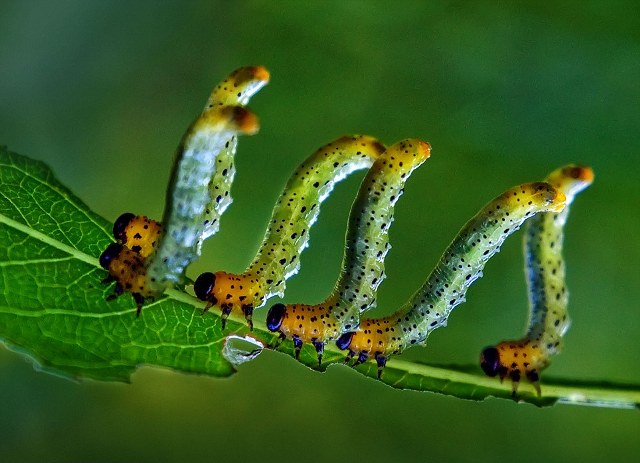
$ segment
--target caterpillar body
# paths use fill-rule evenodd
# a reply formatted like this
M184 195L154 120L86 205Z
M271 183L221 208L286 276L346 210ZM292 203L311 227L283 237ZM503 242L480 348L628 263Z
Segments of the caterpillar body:
M388 240L388 231L393 220L394 205L403 192L405 182L416 168L430 157L430 145L419 140L404 140L389 147L374 163L362 183L350 213L341 273L333 291L324 301L317 305L295 304L276 304L270 308L267 317L267 326L269 330L280 333L282 339L293 339L297 359L304 342L314 344L321 363L325 344L358 326L360 314L375 305L377 289L384 278L384 259L390 247Z
M108 275L103 282L108 284L115 281L114 292L106 300L110 300L127 292L131 293L136 303L137 309L136 314L139 318L145 299L157 296L146 283L146 267L148 258L155 252L158 241L162 233L162 225L158 222L147 217L130 213L124 213L117 218L113 227L113 236L119 242L110 244L101 255L99 261L102 267L108 271Z
M167 194L163 222L165 232L154 255L148 260L146 281L150 290L158 294L173 284L182 284L186 267L199 257L202 241L217 232L221 215L231 203L230 190L235 173L234 158L239 134L255 134L259 127L257 117L244 107L252 96L269 81L269 73L265 68L259 66L241 68L235 71L225 80L214 88L201 115L193 122L185 134L178 149Z
M275 207L262 243L251 265L241 274L232 274L224 271L204 273L198 277L194 285L194 292L199 299L207 302L205 309L217 304L222 308L222 324L234 309L243 313L250 326L254 308L260 307L273 295L283 296L286 280L299 270L299 255L308 246L309 230L318 217L320 205L328 196L338 182L356 170L369 168L385 149L379 141L369 136L350 136L340 138L322 147L300 165L289 179Z
M466 293L471 284L482 276L482 271L486 263L499 249L506 238L520 227L525 220L541 211L560 211L564 206L564 195L548 184L540 182L520 185L508 190L489 203L463 227L446 250L422 287L395 313L386 317L362 320L358 331L346 333L336 341L338 348L349 351L348 360L357 355L356 364L372 359L377 361L379 378L390 355L399 353L409 346L423 343L433 330L446 325L449 314L458 305L464 302Z
M143 306L147 298L154 298L157 294L150 290L146 282L146 259L139 253L128 248L118 243L111 243L101 255L99 259L100 265L109 272L103 283L110 283L115 281L115 288L113 294L106 298L110 300L127 292L131 293L136 303L137 309L136 316L139 317Z
M512 379L514 396L520 380L524 377L533 385L540 396L539 380L541 371L548 366L551 356L558 353L562 346L562 338L569 327L570 321L567 311L568 297L565 281L565 266L563 255L564 228L569 212L569 207L577 194L589 186L594 178L593 171L588 167L570 165L553 171L545 180L565 194L567 207L560 212L549 212L537 215L526 223L524 238L525 271L529 297L529 318L526 336L520 340L504 341L495 346L485 348L481 355L481 367L488 376Z
M124 213L115 220L113 228L113 237L120 243L145 258L149 257L156 249L162 230L162 225L158 222L147 217L130 213Z
M136 301L138 317L146 298L158 296L170 285L181 282L187 265L199 256L202 241L216 232L219 226L219 218L231 202L229 191L235 174L234 161L238 134L254 134L258 129L257 117L244 107L252 96L268 82L269 74L262 66L239 68L214 88L201 115L191 124L184 136L178 149L167 194L164 221L166 228L156 221L129 213L122 214L114 223L113 234L119 244L111 244L100 256L100 263L110 273L105 282L116 282L114 293L109 299L130 291Z

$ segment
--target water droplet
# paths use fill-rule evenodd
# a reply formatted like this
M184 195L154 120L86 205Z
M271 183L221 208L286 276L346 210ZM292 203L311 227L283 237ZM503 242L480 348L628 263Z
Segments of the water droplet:
M234 367L254 359L261 353L265 346L262 342L248 335L246 336L230 335L226 337L222 353L225 359L229 361Z

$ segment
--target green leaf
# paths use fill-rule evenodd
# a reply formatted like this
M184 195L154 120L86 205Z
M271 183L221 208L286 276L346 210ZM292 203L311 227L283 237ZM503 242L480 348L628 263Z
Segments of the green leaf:
M174 297L164 297L148 305L138 320L132 312L134 305L130 296L126 295L110 302L104 300L113 288L101 283L106 275L96 259L112 240L109 222L90 211L82 202L56 180L49 169L43 164L10 152L3 148L0 153L0 242L0 335L7 344L25 352L45 369L62 375L107 380L128 380L131 373L138 365L149 364L168 367L184 371L226 376L234 369L222 356L223 336L218 317L202 317L195 300L186 302Z
M262 321L256 320L254 332L249 332L242 319L231 316L223 333L217 308L202 316L202 301L181 290L170 290L161 298L145 306L139 319L135 317L136 305L128 294L107 303L106 298L113 290L102 282L107 273L99 266L97 257L113 240L110 233L111 224L94 213L58 181L44 164L0 148L0 333L0 337L7 345L26 354L45 370L68 377L128 381L132 372L140 365L155 365L181 371L227 377L233 373L237 364L255 357L262 347L277 344L277 337L268 331ZM428 391L474 400L481 400L491 396L511 399L511 385L480 375L478 367L432 366L391 358L381 380L394 388ZM640 386L613 384L603 382L551 381L544 378L542 397L537 397L531 387L523 384L518 394L519 400L541 406L562 403L628 408L640 408ZM300 357L301 362L312 368L322 370L344 362L344 353L331 346L326 349L322 366L318 368L315 350L310 346L305 346ZM377 377L377 367L371 362L355 367L363 374L373 378ZM277 348L289 356L293 355L292 343L286 342ZM248 346L239 345L242 338L252 340Z

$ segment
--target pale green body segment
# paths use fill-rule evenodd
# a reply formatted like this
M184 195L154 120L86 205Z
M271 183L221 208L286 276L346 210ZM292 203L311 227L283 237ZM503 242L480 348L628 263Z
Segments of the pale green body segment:
M560 212L540 214L528 221L525 227L524 245L525 271L528 289L530 310L526 339L539 341L541 349L547 357L558 353L562 346L562 339L571 324L567 311L569 296L565 281L565 262L563 256L564 228L569 214L570 206L576 195L591 183L593 175L589 169L567 166L552 172L545 180L565 193L567 207Z
M562 255L563 238L562 225L566 220L568 213L568 208L560 213L554 214L541 214L533 219L526 226L524 242L525 269L529 295L530 307L528 326L526 338L541 340L541 347L548 355L552 355L560 351L562 338L569 327L570 320L566 312L566 308L568 304L568 293L565 283L565 265Z
M528 221L525 227L524 243L525 271L529 296L529 318L527 331L523 339L501 341L497 346L489 346L482 351L480 364L484 372L489 376L498 376L502 379L508 377L512 381L514 396L521 380L525 378L533 385L539 396L541 392L539 384L541 371L549 365L551 356L560 352L564 335L570 324L567 308L569 295L565 285L565 265L563 255L564 227L568 217L570 205L577 194L592 183L594 176L591 167L570 165L555 170L545 180L565 195L567 208L559 212L553 211L540 214Z
M419 140L404 140L387 149L380 160L374 164L371 171L365 179L352 206L347 232L341 273L334 289L325 304L334 306L333 312L338 324L338 330L340 334L358 326L360 314L375 306L377 289L385 277L384 262L390 248L388 232L394 219L394 208L397 201L403 193L406 180L410 177L413 171L430 157L430 145Z
M248 67L236 70L214 89L201 115L194 121L185 134L178 149L167 194L163 224L165 231L155 255L150 258L148 263L147 282L150 288L159 293L171 285L183 283L184 273L188 265L199 257L202 241L219 230L219 219L231 202L230 190L235 172L234 161L238 134L253 134L259 129L256 116L243 107L256 92L268 82L268 73L263 67Z
M473 282L482 276L482 270L490 258L499 250L505 239L518 229L524 221L537 213L558 206L555 202L557 191L544 183L517 186L490 203L465 225L447 249L423 286L398 312L399 323L396 328L404 335L389 347L388 351L402 350L408 345L424 342L432 331L447 324L447 319L454 308L465 301L466 292ZM513 201L522 196L522 201Z
M482 276L482 271L487 261L498 251L504 240L521 226L524 221L539 212L560 210L564 205L564 195L546 183L532 183L518 186L508 190L485 206L478 214L467 223L453 240L424 284L405 305L393 314L385 318L363 320L359 329L349 338L339 341L340 346L360 355L359 359L363 361L372 356L378 360L379 365L383 365L388 355L401 352L410 345L424 343L432 331L446 324L451 311L465 300L466 293L471 284Z
M385 148L377 141L367 136L344 137L323 147L299 166L289 180L273 211L271 219L262 244L253 262L244 273L262 281L262 292L264 300L276 295L283 297L286 280L298 271L300 264L299 258L303 250L308 246L310 229L316 220L320 211L320 205L329 195L336 184L354 171L369 168Z

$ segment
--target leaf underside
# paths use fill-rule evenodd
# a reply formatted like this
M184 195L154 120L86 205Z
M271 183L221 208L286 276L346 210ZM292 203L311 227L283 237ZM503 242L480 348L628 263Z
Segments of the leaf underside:
M0 149L0 337L10 348L23 352L43 370L66 377L127 381L138 366L147 365L171 368L178 371L224 377L233 374L236 364L253 356L225 345L229 335L249 336L265 347L273 347L279 340L258 320L250 333L242 320L231 316L223 333L216 307L203 316L201 302L186 292L174 289L145 306L139 319L135 317L136 305L129 295L106 302L113 288L103 283L106 273L99 265L98 256L113 240L110 233L111 224L93 212L57 180L45 164L8 151L5 146ZM490 396L512 399L511 385L481 375L477 367L434 366L392 359L384 370L382 381L395 388L434 392L472 400L482 400ZM542 397L538 397L530 386L521 384L517 400L541 406L551 405L557 402L625 408L640 408L640 386L613 384L603 382L549 381L545 378ZM333 364L344 363L344 353L328 345L320 368L313 347L305 346L300 357L301 362L312 368L323 370ZM355 368L371 378L377 377L377 368L372 361ZM292 343L286 342L276 348L289 356L293 355Z

